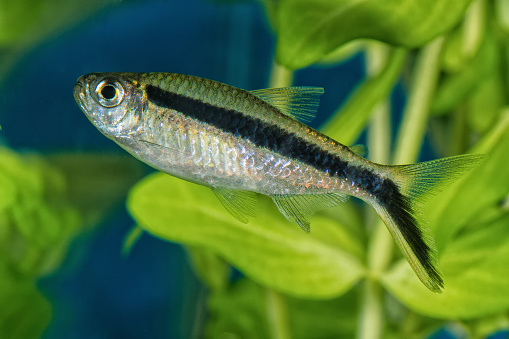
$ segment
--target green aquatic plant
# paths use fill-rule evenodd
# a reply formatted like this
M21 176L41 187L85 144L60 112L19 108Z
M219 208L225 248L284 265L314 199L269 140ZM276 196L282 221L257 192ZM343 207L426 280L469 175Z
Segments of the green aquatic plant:
M2 146L0 152L0 302L3 306L0 311L0 338L38 338L51 319L51 305L38 290L36 284L37 279L54 272L61 264L73 239L103 218L110 208L125 196L127 190L141 175L140 165L131 160L119 156L86 154L60 154L49 156L43 156L35 154L21 154Z
M372 161L397 164L416 162L426 134L439 157L462 153L485 153L490 159L423 205L437 245L445 286L443 294L431 293L419 281L408 264L394 248L394 243L385 227L369 209L352 201L314 216L310 235L287 222L269 201L262 199L262 212L245 225L230 216L208 189L160 173L152 174L133 187L126 206L138 225L134 235L143 230L167 240L185 245L196 273L209 289L208 307L210 315L205 332L208 337L260 338L389 337L418 338L429 334L438 327L454 323L474 337L481 337L507 326L509 305L509 135L508 51L509 15L507 1L344 1L279 0L265 2L265 8L277 38L276 65L272 71L271 86L291 86L294 70L321 61L347 57L352 51L351 40L358 39L353 50L364 52L367 77L321 129L343 144L353 144L365 129ZM391 136L390 93L400 79L407 92L407 101L393 146ZM230 283L231 266L246 276L238 283Z
M35 45L48 38L64 32L67 28L72 27L83 21L97 11L114 5L114 0L92 0L84 2L80 1L54 0L37 1L29 0L5 0L0 2L0 82L26 52Z
M71 237L77 230L79 219L77 212L63 200L63 177L38 157L23 157L3 147L0 151L0 197L1 201L0 218L0 283L1 287L0 299L3 307L0 313L0 336L7 338L24 338L37 337L50 320L50 305L35 287L35 279L52 271L57 267L62 259Z

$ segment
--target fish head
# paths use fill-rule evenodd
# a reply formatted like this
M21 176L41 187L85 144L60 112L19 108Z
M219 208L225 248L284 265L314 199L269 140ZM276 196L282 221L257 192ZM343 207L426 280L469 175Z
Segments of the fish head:
M136 78L135 74L119 73L91 73L80 77L75 84L73 90L75 100L88 118L104 135L111 138L116 137L136 135L140 129L140 123L141 117L146 108L146 98Z

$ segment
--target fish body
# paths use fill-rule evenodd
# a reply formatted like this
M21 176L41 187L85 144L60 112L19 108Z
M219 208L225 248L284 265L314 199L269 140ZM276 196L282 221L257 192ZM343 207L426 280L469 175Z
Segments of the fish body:
M287 219L309 232L309 219L317 211L340 204L350 196L360 198L374 207L386 225L421 280L429 289L439 292L444 284L437 269L434 244L426 234L416 203L480 162L481 155L464 155L411 165L391 166L372 163L347 147L299 121L314 115L323 89L315 87L295 87L248 91L214 81L193 76L169 73L94 73L80 77L74 87L75 99L89 119L104 135L113 140L136 158L163 172L192 182L210 187L229 212L242 222L247 222L247 217L256 215L256 192L270 196Z
M342 191L360 195L362 191L345 176L330 176L327 172L345 170L347 162L338 164L338 159L346 159L351 165L355 162L369 164L366 160L357 156L346 147L287 115L283 115L274 107L250 92L205 79L183 75L166 74L159 80L160 74L123 74L118 78L140 79L133 83L142 84L144 94L139 96L137 105L144 108L132 115L137 117L136 128L123 132L117 129L99 128L109 137L139 159L166 173L204 185L252 191L268 195L277 194L302 194L330 192L339 186L343 186ZM92 115L91 121L97 126L102 124ZM85 111L95 111L87 107ZM343 167L333 169L334 165ZM286 127L279 129L278 124ZM124 79L124 86L129 86ZM314 90L313 94L322 92Z

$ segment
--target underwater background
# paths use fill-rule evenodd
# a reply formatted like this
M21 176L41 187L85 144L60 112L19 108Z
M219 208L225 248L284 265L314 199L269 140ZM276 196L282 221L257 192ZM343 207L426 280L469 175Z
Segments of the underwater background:
M61 28L37 43L11 63L1 84L2 138L8 146L21 151L34 151L42 153L65 152L95 152L107 154L115 153L124 158L131 157L96 130L76 104L72 95L72 86L81 74L104 71L169 72L189 74L212 79L246 89L267 88L274 51L274 37L270 32L259 4L252 2L219 2L191 0L187 1L168 1L118 2L98 11L78 24ZM124 238L134 223L119 200L114 208L97 227L74 239L59 270L38 280L38 286L51 302L53 318L43 338L189 338L202 288L188 266L185 253L178 245L162 241L147 234L143 235L126 257L121 255ZM319 116L313 123L315 127L347 95L351 85L363 75L362 57L355 57L345 65L329 69L318 68L300 72L296 79L296 84L322 86L334 94L322 98ZM140 169L147 173L152 170L147 167ZM51 10L58 10L56 3Z
M5 311L0 324L24 324L26 332L12 329L13 338L31 337L56 338L200 338L206 321L207 290L190 267L188 254L181 245L163 240L144 232L127 251L124 244L136 223L125 208L128 189L144 176L155 171L138 162L95 129L73 100L72 87L77 78L86 73L116 71L143 72L174 72L204 77L249 90L268 87L274 64L276 37L260 3L253 1L147 1L90 2L89 7L67 6L56 0L34 5L28 0L0 6L0 17L18 18L19 26L0 24L0 28L10 27L0 40L0 120L2 145L22 155L34 154L63 173L63 177L51 182L72 195L72 202L81 209L83 216L75 218L71 209L58 225L75 224L73 231L57 233L46 230L38 237L38 229L26 230L36 242L64 237L62 249L52 256L48 269L38 269L44 265L35 259L23 273L34 278L36 288L43 296L39 304L33 303L33 294L20 294L20 300L26 296L28 301ZM325 63L304 68L295 72L292 85L325 87L317 117L310 125L319 129L366 75L364 54L351 53L339 63ZM398 124L407 97L399 81L392 92L392 108L395 115L394 126ZM455 326L441 326L431 334L431 338L464 338L463 332L454 333ZM419 160L428 160L436 157L427 138ZM508 338L508 331L495 326L490 338ZM23 305L38 311L31 317L24 317ZM243 275L236 270L230 277L231 281L243 280ZM59 200L51 205L58 209L64 202ZM364 132L358 142L367 143ZM37 168L29 161L27 168ZM46 220L38 215L41 225ZM59 15L44 15L59 11Z

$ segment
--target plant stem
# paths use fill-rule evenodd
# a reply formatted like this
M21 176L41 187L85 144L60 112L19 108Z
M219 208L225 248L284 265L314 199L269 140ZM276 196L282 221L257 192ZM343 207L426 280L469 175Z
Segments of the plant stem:
M390 156L391 130L390 101L387 98L377 104L374 108L371 114L372 116L367 135L368 147L370 151L369 157L371 161L379 163L388 163ZM389 57L389 49L386 45L372 42L368 47L366 51L366 66L368 75L376 74L380 72Z
M136 225L131 228L131 229L127 234L124 239L124 244L122 248L122 255L126 257L127 257L136 243L142 235L144 231L143 230L140 226Z
M291 338L290 331L288 324L288 318L286 304L285 300L283 295L273 289L267 288L266 291L267 320L269 325L269 329L272 339L287 339Z
M280 65L274 60L270 75L269 84L269 88L286 87L292 86L294 72Z
M383 322L384 324L382 305L382 288L378 281L370 279L366 279L363 284L361 304L361 310L357 332L357 338L364 339L372 339L381 338L383 333Z
M407 163L414 162L417 158L424 136L430 103L437 82L443 38L439 38L432 42L422 49L416 62L412 86L400 129L398 135L394 158L394 163ZM382 337L384 324L382 304L382 287L378 279L388 267L392 258L393 241L382 223L378 222L369 243L367 258L368 271L370 275L364 283L360 317L359 318L358 339L374 339ZM374 119L369 131L371 143L378 144L374 147L380 147L376 160L385 163L389 162L389 136L390 130L387 124L388 116L384 116L381 110L380 116Z
M395 152L393 159L393 164L403 164L412 163L417 160L424 136L426 128L429 109L432 97L436 86L439 70L440 60L443 42L443 38L441 36L430 43L422 49L416 61L410 92L397 138Z
M367 138L370 151L370 160L377 163L386 164L390 162L391 136L391 126L390 103L388 98L375 107L370 125L369 124ZM392 257L392 249L393 241L384 224L372 209L369 207L368 212L370 216L369 225L375 225L367 256L367 264L371 275L378 277L385 269ZM367 67L368 73L377 73L382 66L380 62L388 53L387 47L378 45L373 45L367 51Z
M485 0L475 0L470 5L466 13L463 25L463 38L462 51L464 55L468 59L472 58L478 50L482 42L485 31L486 9L487 5Z
M369 216L368 221L368 225L374 225L370 239L367 255L367 264L370 274L374 277L378 279L386 269L392 259L393 247L394 242L385 225L371 208L368 210ZM379 163L386 164L390 162L391 124L389 102L387 101L378 106L368 130L368 140L370 152L370 160Z
M385 263L389 262L392 254L392 240L384 225L375 213L370 209L367 216L368 224L375 226L371 237L367 255L367 265L369 276L363 283L363 292L358 323L357 337L362 339L381 338L383 333L384 321L382 305L382 288L379 282L378 278L385 267ZM375 162L384 163L388 162L390 150L391 120L390 115L389 100L387 99L378 104L373 110L371 122L368 128L368 147L370 151L370 159ZM366 66L368 75L377 74L383 66L383 61L387 59L388 47L378 44L369 44L366 53Z
M415 67L412 86L404 113L395 148L394 163L408 163L416 161L424 136L430 103L437 82L443 38L439 38L429 44L420 51ZM368 267L375 281L366 280L364 292L371 294L364 296L365 304L362 311L366 314L360 318L366 322L359 338L380 338L383 330L382 295L378 279L388 267L392 258L393 241L383 224L379 222L375 230L368 249ZM387 157L384 162L388 162L388 152L383 152ZM378 331L372 330L374 326L378 326ZM382 131L378 131L379 135L383 135Z

